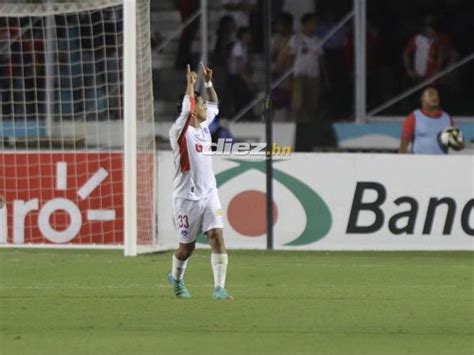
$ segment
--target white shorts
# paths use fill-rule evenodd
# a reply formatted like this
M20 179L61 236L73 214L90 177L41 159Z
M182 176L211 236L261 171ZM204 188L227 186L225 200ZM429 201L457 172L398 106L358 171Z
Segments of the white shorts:
M200 200L191 200L180 198L175 198L173 202L173 214L174 224L178 233L179 243L191 243L195 241L200 233L209 231L211 229L220 228L224 228L223 219L223 213L217 190L205 198Z

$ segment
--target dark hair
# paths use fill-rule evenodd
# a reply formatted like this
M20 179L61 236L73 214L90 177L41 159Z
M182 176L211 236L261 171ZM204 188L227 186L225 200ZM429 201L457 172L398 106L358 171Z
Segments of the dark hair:
M230 15L226 15L221 18L219 24L217 32L217 39L215 44L213 61L215 65L225 65L233 44L235 40L234 36L236 31L236 27L234 18ZM233 28L230 27L234 24Z
M422 21L424 26L429 26L435 28L436 28L437 24L437 18L433 14L430 14L423 16Z
M315 21L316 17L316 14L314 13L305 13L301 18L301 23L304 25L312 21Z
M235 23L235 21L232 15L224 15L219 21L217 32L217 34L218 36L224 34L225 34L226 31L228 31L230 25L234 23Z
M292 28L293 28L293 21L294 23L293 15L287 12L281 12L278 17L278 18L277 22L281 24L286 25Z
M251 33L249 27L240 27L237 32L237 37L240 41L241 40L243 36L247 33Z
M183 99L185 95L186 94L181 94L178 99L177 103L176 104L177 113L180 114L182 110L182 105ZM201 97L201 95L200 93L195 91L195 97L196 99L200 97Z
M423 97L424 93L429 90L434 90L439 93L438 89L434 86L430 85L431 86L427 86L423 88L421 92L421 96L419 97Z

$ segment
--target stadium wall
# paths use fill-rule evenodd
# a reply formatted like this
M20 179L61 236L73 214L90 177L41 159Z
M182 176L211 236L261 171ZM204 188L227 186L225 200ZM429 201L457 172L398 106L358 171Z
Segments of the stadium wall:
M291 155L289 160L275 162L274 205L275 249L284 250L474 250L474 156L419 156L375 154L324 154L308 153ZM56 154L32 152L0 152L0 194L6 198L7 205L0 209L0 245L37 245L45 247L71 246L80 247L119 247L123 244L122 154L93 152L79 154L65 152ZM265 162L234 160L223 157L215 157L214 165L223 209L226 242L230 249L265 249ZM177 246L176 233L172 224L171 191L173 172L172 152L167 151L158 152L157 199L158 236L162 249L171 249ZM206 247L205 240L201 235L198 246Z
M396 150L399 146L402 121L402 116L396 121L367 123L362 125L350 123L338 123L333 125L340 149L383 149ZM80 125L72 123L68 124L65 120L61 128L61 134L68 136L77 136L79 131L87 138L87 142L94 146L101 146L101 137L108 136L112 147L122 147L123 126L122 121L113 121ZM20 121L14 124L10 122L0 123L0 138L12 143L22 139L35 139L46 136L45 127L37 122ZM235 138L241 141L254 142L265 142L265 125L261 123L240 122L235 124L231 124L229 128ZM274 122L274 141L283 146L294 146L295 128L295 122ZM474 155L474 123L462 121L456 124L463 132L466 144L466 149L460 152L450 152L457 155ZM168 138L168 132L173 122L158 122L155 127L157 135L166 141Z
M275 207L274 222L275 249L284 250L473 250L474 224L474 156L408 156L377 154L294 154L289 160L275 163L274 203ZM249 162L216 157L214 164L224 214L226 244L231 249L266 249L265 224L265 162ZM176 233L172 224L170 188L172 181L172 156L170 152L159 152L159 184L158 221L160 240L170 249L177 245ZM205 239L200 237L200 246L205 247Z

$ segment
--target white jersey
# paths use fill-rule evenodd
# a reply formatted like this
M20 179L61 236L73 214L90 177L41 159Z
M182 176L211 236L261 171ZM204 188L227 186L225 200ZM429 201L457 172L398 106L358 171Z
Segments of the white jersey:
M218 113L218 107L217 103L207 102L207 120L201 123L199 128L195 128L190 125L191 115L195 109L195 98L185 95L183 99L182 110L178 118L169 131L169 136L174 157L175 172L173 186L173 198L182 198L192 200L199 200L205 198L210 194L217 190L215 177L212 164L212 155L204 154L210 148L212 141L209 129L209 125L215 118Z
M294 76L304 76L316 78L320 76L319 57L324 54L323 50L320 44L321 42L317 36L309 37L302 33L300 34L294 35L290 38L289 45L292 54L296 56L294 67Z

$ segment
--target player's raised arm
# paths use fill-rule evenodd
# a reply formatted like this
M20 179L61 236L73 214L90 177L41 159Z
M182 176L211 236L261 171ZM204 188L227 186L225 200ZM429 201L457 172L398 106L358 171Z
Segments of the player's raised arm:
M185 95L183 98L179 117L177 121L181 119L186 120L190 114L194 111L195 105L195 86L197 79L197 74L191 71L190 65L187 65L187 70L186 74L187 80L187 85Z
M173 148L179 138L183 136L186 130L189 125L190 121L195 110L196 103L195 102L195 93L194 89L197 79L197 74L190 69L190 65L187 65L187 70L186 74L187 80L187 84L186 91L181 101L177 103L177 108L179 116L171 128L169 134L170 139L172 147Z
M197 79L197 74L190 69L190 65L187 65L187 70L186 74L187 80L187 85L185 94L180 105L178 101L178 110L179 116L175 123L180 126L183 126L195 109L195 86Z
M218 103L218 97L214 87L212 83L213 73L212 69L206 66L201 62L201 66L206 88L206 97L207 101L215 103Z
M186 94L190 97L194 97L195 87L195 86L197 79L197 75L196 73L191 71L190 65L188 63L187 67L187 71L186 75L187 79L187 85Z

